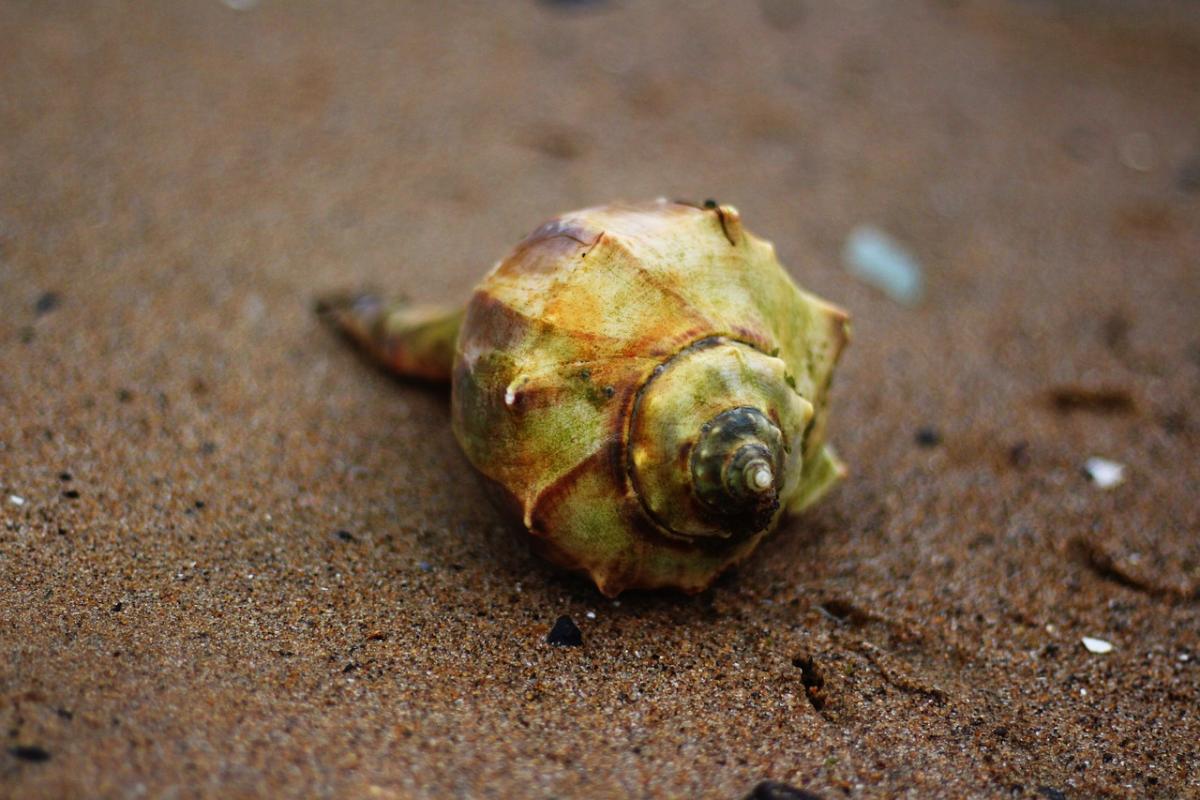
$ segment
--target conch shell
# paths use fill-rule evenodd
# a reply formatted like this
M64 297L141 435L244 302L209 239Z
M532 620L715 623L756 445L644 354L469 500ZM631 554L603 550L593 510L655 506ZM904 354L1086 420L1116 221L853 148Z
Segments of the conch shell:
M321 305L326 315L389 368L402 374L451 381L452 427L466 455L526 531L535 549L556 564L587 573L606 596L633 588L674 587L690 593L705 589L723 569L748 556L782 517L816 502L845 471L824 439L833 368L849 336L846 312L798 288L778 262L773 245L746 232L734 207L659 201L633 205L608 205L565 214L540 226L484 277L464 310L388 305L368 296L334 298Z

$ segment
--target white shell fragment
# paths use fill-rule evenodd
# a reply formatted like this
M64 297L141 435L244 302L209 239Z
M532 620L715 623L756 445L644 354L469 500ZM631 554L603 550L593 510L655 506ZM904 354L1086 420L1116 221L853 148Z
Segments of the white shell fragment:
M1098 488L1107 489L1114 487L1122 483L1125 478L1125 466L1121 463L1098 457L1091 457L1084 463L1084 470L1087 475Z
M1105 654L1111 652L1114 648L1113 644L1105 640L1084 636L1081 640L1085 648L1090 652L1096 654Z
M846 240L842 255L845 268L854 276L882 290L893 299L905 305L914 305L922 295L923 273L920 264L904 247L883 231L868 225L859 225L852 230Z

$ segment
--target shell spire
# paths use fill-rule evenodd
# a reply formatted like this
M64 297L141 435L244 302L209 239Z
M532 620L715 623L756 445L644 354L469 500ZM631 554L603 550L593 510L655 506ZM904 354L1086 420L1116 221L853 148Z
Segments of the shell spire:
M702 504L721 518L725 529L734 534L755 533L767 527L779 507L779 489L784 460L783 434L758 408L736 407L723 412L702 426L700 438L693 452L690 465L693 490Z
M739 540L768 528L781 508L781 500L800 478L803 465L802 434L813 414L813 406L789 387L784 362L748 345L721 336L697 341L671 358L642 387L631 418L629 475L646 512L668 536L690 540Z

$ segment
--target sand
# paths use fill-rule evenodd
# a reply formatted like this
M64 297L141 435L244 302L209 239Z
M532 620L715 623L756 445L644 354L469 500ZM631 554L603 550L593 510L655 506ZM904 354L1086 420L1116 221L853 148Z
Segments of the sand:
M959 2L763 3L3 3L0 12L0 797L742 797L763 779L786 782L825 797L1200 797L1200 415L1200 16L1191 2ZM629 593L615 602L534 559L493 509L450 435L446 392L382 376L318 325L310 300L324 290L373 285L433 301L457 301L513 243L554 213L599 202L662 196L732 202L804 285L850 309L856 332L836 380L830 434L853 473L824 503L786 525L748 562L704 594ZM868 223L905 245L925 269L925 299L908 307L852 277L839 262L845 236ZM1123 482L1103 490L1082 472L1092 456L1124 464ZM544 639L563 614L581 629L582 647L552 647Z

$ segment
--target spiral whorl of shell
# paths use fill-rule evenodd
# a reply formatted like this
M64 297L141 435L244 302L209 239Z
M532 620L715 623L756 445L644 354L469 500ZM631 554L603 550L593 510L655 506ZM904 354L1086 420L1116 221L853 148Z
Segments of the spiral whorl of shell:
M634 406L629 433L629 475L647 514L669 535L688 538L713 537L724 539L755 533L768 527L780 506L779 497L800 478L802 463L802 435L813 413L812 405L789 387L785 363L746 344L714 336L692 344L660 366L642 387Z
M766 528L779 507L778 481L784 465L785 450L782 432L757 408L737 407L723 412L702 426L700 437L692 452L690 467L693 490L701 503L723 519L725 528L732 533L745 532L753 533Z

